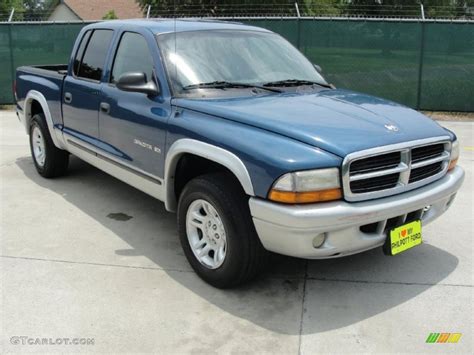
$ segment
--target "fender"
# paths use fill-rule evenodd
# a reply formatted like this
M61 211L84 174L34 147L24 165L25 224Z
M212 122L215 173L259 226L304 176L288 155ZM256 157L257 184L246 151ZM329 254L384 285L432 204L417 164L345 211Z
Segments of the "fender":
M55 129L49 108L46 100L43 94L35 90L30 90L27 95L25 99L24 110L24 121L26 133L29 134L29 129L32 117L31 113L31 109L33 100L37 101L41 105L46 121L49 131L51 137L54 144L57 148L65 150L66 147L62 133L59 129Z
M165 184L166 196L165 205L167 210L171 212L176 210L177 203L174 191L175 174L176 166L181 156L187 153L196 155L220 164L230 170L240 182L246 194L251 196L255 195L252 183L247 169L239 157L232 153L222 148L196 140L184 138L178 140L172 144L167 153L165 164Z

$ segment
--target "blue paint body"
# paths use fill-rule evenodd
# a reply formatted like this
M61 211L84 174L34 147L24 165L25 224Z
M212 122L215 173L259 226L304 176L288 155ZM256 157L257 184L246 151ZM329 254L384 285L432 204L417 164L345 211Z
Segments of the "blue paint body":
M87 30L101 28L112 29L114 33L107 57L101 82L89 82L72 76L72 63L79 44L77 39L69 63L68 74L64 76L32 74L27 66L17 69L17 96L19 109L23 107L26 95L31 90L37 90L46 97L55 126L144 171L163 178L166 152L175 141L182 138L192 138L221 147L237 155L248 169L257 196L265 197L275 180L284 173L291 171L340 166L347 153L378 146L425 138L449 135L454 140L454 135L420 113L401 105L378 98L345 90L324 89L316 91L240 95L232 98L188 99L172 97L155 35L177 31L209 30L213 29L267 31L263 29L231 23L206 21L157 21L134 20L130 21L112 21L85 26L79 35L79 40ZM151 98L144 94L120 91L108 81L117 45L124 31L137 32L145 38L155 63L155 69L160 88L160 96ZM135 138L162 150L157 154L134 143ZM99 109L100 101L110 104L110 113L104 114ZM64 87L74 97L71 104L64 103ZM393 123L400 129L392 133L384 127Z

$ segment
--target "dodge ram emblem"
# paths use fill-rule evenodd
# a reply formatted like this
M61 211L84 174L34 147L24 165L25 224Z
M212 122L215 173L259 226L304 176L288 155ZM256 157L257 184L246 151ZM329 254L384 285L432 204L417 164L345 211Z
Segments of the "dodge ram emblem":
M384 125L386 129L393 132L397 132L399 130L398 127L392 124L386 124Z

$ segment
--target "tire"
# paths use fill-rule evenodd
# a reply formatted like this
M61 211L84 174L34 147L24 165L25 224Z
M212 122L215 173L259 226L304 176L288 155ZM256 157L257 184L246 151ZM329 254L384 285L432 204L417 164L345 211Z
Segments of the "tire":
M43 114L37 114L33 116L30 128L29 134L30 149L34 164L39 174L46 178L52 178L61 176L66 173L69 161L69 153L56 147L53 142Z
M237 181L227 173L215 173L197 177L189 182L184 188L179 198L177 219L180 241L185 254L191 266L202 279L213 286L219 288L229 288L249 281L258 275L265 265L269 254L263 247L258 237L250 215L248 204L248 198ZM203 247L198 251L203 251L207 244L211 247L217 248L218 253L209 251L200 261L197 255L197 248L191 247L191 241L196 245L204 243ZM208 214L205 210L205 202L209 204L218 215L219 219L213 218L213 210ZM221 234L220 239L210 240L216 231ZM221 260L222 243L225 244L225 252L223 260ZM203 220L201 224L193 217L198 214ZM195 232L199 230L194 224L201 225L201 232ZM214 223L219 226L214 230ZM208 224L207 232L203 232Z

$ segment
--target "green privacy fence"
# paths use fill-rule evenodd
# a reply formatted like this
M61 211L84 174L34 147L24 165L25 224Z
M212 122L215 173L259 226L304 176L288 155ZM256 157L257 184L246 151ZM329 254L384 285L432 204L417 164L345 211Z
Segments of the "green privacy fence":
M58 64L67 62L76 37L80 30L85 25L84 23L56 24L35 23L21 24L11 23L13 24L0 24L0 104L10 104L14 102L12 91L12 85L16 67L24 65Z
M255 19L240 19L245 23L267 28L281 34L295 45L312 61L321 66L327 79L338 87L364 92L390 99L418 109L456 111L474 111L474 22L437 22L405 20L279 18ZM28 64L53 64L67 62L75 37L84 23L64 24L30 24L0 24L0 103L7 104L13 101L11 90L12 70L18 66Z
M372 94L396 101L418 109L452 111L474 111L474 22L447 22L370 20L350 19L338 19L316 20L312 19L276 20L253 20L247 22L278 32L292 42L312 61L322 67L325 77L338 87Z

